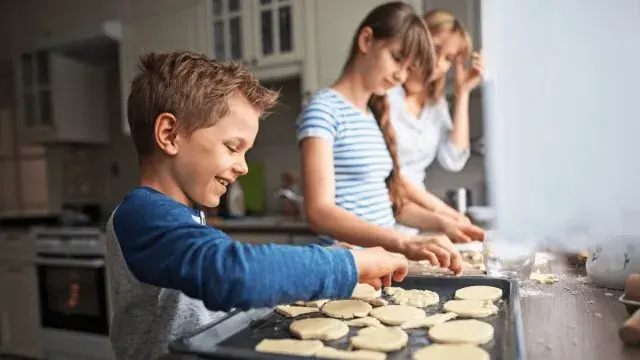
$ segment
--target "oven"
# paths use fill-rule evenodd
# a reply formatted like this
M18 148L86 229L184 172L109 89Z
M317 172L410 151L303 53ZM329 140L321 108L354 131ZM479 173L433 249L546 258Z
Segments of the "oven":
M59 228L38 228L32 230L36 249L35 263L37 268L40 310L44 349L48 359L112 359L111 349L108 337L110 318L109 296L105 258L106 249L104 234L99 228L87 228L61 227Z

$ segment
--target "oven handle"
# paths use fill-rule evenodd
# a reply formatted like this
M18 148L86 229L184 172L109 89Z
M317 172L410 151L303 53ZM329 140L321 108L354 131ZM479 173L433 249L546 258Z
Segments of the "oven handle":
M35 262L36 265L55 266L71 266L91 268L100 268L105 266L105 262L104 259L72 259L66 258L62 259L58 258L36 257Z

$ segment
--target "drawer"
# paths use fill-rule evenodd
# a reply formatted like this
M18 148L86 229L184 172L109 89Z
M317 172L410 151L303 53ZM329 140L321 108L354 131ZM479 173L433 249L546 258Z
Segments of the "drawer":
M0 231L0 259L4 259L26 261L30 261L34 259L35 255L35 245L33 241L29 236L28 232L24 231L18 231L7 230L3 231Z

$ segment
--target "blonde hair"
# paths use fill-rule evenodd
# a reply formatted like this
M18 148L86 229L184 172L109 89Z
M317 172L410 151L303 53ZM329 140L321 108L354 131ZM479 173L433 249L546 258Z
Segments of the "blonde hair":
M462 22L456 18L453 14L446 10L442 9L435 9L424 14L423 18L432 36L445 32L455 33L462 37L464 45L459 54L463 56L465 60L469 58L473 48L472 37ZM446 77L443 77L428 84L428 97L430 101L436 101L443 95L446 83Z

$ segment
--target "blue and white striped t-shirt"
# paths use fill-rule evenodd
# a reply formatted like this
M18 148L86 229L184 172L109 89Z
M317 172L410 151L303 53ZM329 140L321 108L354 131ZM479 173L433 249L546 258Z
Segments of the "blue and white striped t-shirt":
M325 139L332 145L333 151L335 182L335 201L338 206L372 223L386 227L395 226L395 220L387 186L385 181L393 169L392 161L381 131L373 115L357 109L340 94L333 89L324 89L317 93L303 112L297 123L297 134L298 142L305 138L314 137ZM336 241L327 236L320 236L326 242Z

